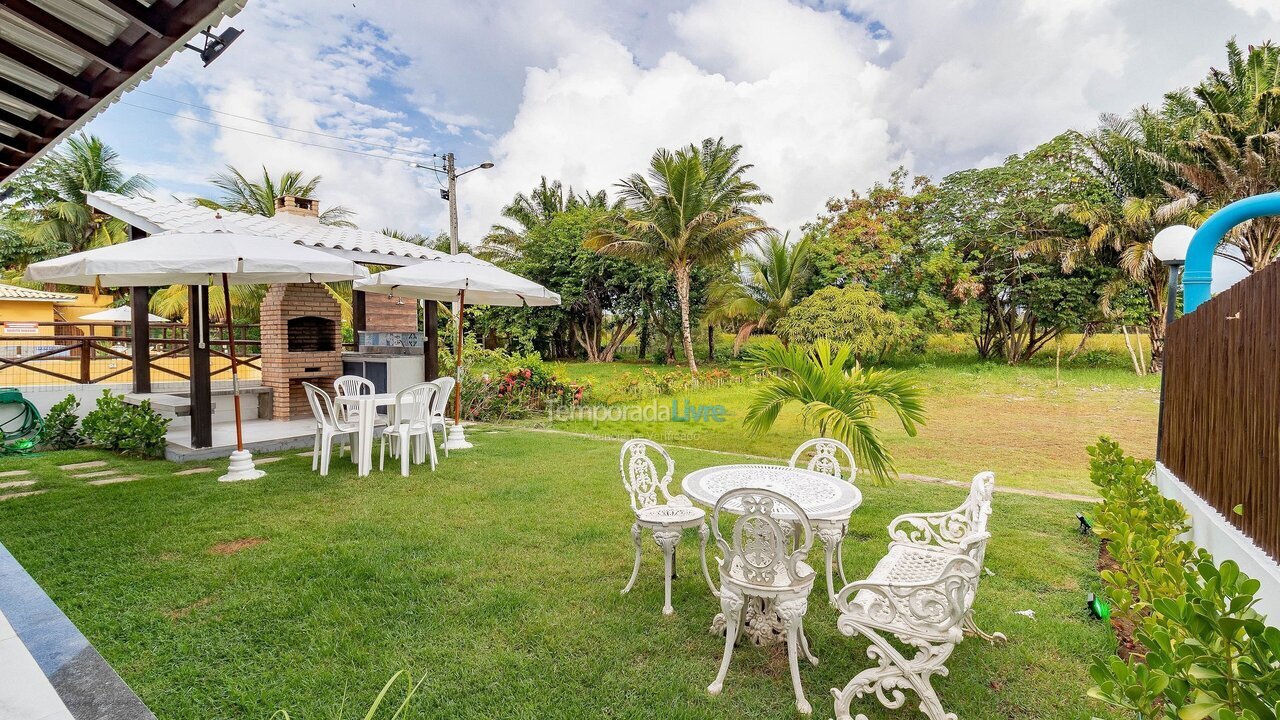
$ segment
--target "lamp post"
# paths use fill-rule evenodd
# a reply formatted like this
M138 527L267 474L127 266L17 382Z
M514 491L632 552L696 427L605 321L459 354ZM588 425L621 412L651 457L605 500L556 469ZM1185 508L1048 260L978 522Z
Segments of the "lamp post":
M412 167L431 171L445 176L448 185L440 191L441 197L449 203L450 255L456 255L459 251L459 240L457 198L457 178L477 170L494 168L494 162L486 161L458 173L454 154L450 152L443 156L444 168L416 163L411 163ZM465 449L472 446L465 439L462 427L459 420L451 430L445 446L450 449ZM456 336L459 347L454 350L459 351L463 338L462 315L461 302L455 301L452 305L452 313L457 325ZM459 365L456 371L454 395L455 411L461 407L462 370Z
M1164 406L1166 382L1170 360L1168 337L1171 327L1177 316L1177 307L1178 285L1188 249L1196 229L1186 225L1175 225L1164 228L1157 233L1152 242L1152 252L1159 261L1168 268L1168 289L1165 313L1165 343L1162 355L1161 389L1160 396L1160 412L1158 420L1156 459L1162 460Z

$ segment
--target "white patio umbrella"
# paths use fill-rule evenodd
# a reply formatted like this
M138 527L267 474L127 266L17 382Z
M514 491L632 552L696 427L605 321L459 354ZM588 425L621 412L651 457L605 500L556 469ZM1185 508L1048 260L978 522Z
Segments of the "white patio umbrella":
M366 292L429 300L458 303L458 330L455 357L455 421L445 445L450 449L461 449L471 447L466 441L461 423L461 403L463 336L463 314L465 305L531 306L552 306L561 304L559 295L534 282L465 253L426 261L373 274L366 280L355 281L354 289Z
M79 317L80 320L95 322L103 322L128 323L132 322L132 310L130 306L124 305L85 315ZM152 323L160 323L169 322L166 318L149 313L147 313L148 321Z
M26 270L26 278L36 281L94 287L157 286L174 284L209 285L219 280L228 298L230 285L300 282L327 282L368 278L368 272L352 260L269 236L256 235L224 223L220 217L212 221L115 245L98 248L32 264ZM266 473L254 467L251 453L244 449L236 356L231 313L226 312L238 449L232 454L227 474L218 479L228 481L258 478ZM197 317L197 323L208 319Z

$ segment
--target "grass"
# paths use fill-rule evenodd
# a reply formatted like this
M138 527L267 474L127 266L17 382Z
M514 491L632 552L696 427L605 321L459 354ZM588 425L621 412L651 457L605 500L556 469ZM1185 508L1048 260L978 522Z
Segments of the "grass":
M390 675L402 669L427 675L409 717L436 718L793 718L785 652L745 646L735 654L723 696L707 696L723 645L706 630L719 606L699 578L692 534L682 545L672 618L662 618L661 554L646 536L641 578L632 594L619 596L631 564L630 512L617 476L617 444L556 434L503 430L470 434L477 448L446 459L434 475L419 467L409 479L389 471L358 479L348 461L335 459L330 477L312 475L308 459L288 454L262 480L229 485L216 483L216 473L175 477L176 464L129 460L86 450L0 461L0 470L29 467L45 494L0 503L0 538L161 719L266 718L282 707L296 720L332 718L345 697L348 718L369 704ZM988 563L977 607L978 623L1011 639L1002 647L967 640L951 658L951 676L934 680L948 709L967 719L1115 717L1085 697L1088 661L1115 650L1111 632L1084 615L1083 594L1096 587L1096 543L1074 533L1074 514L1083 504L998 493ZM864 575L885 550L884 525L898 513L955 506L964 492L947 486L902 482L889 487L867 487L844 552L851 575ZM865 641L840 636L819 582L806 623L822 665L800 671L817 719L832 715L829 691L868 665ZM54 465L98 459L144 479L96 488L68 477ZM679 472L734 460L715 453L674 450ZM854 706L874 719L916 717L914 710L886 711L870 699ZM1033 609L1034 620L1013 613Z
M908 437L892 418L880 418L883 435L900 472L964 480L983 470L993 470L1003 485L1046 491L1094 495L1088 480L1086 447L1105 433L1140 457L1154 451L1160 379L1156 376L1138 377L1130 369L1077 367L1063 368L1060 382L1052 365L1009 366L998 363L981 363L959 354L935 353L902 368L916 374L924 388L928 421L916 437ZM750 382L723 387L681 391L655 399L664 408L685 403L725 405L726 422L662 422L574 419L553 423L556 428L614 438L644 436L661 442L721 451L741 452L785 459L798 444L814 434L803 427L796 405L785 411L770 434L756 438L745 432L741 423L754 392ZM645 401L626 398L617 390L625 372L634 377L645 366L627 363L599 364L569 363L564 371L575 380L591 379L601 400L641 406ZM647 367L660 373L682 373L681 367Z

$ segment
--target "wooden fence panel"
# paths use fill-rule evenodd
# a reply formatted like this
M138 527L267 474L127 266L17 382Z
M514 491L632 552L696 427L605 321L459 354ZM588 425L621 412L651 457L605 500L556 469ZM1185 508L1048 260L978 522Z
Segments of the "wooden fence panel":
M1166 350L1160 457L1164 465L1272 557L1280 560L1280 264L1273 264L1206 302L1194 312L1175 321L1169 329Z

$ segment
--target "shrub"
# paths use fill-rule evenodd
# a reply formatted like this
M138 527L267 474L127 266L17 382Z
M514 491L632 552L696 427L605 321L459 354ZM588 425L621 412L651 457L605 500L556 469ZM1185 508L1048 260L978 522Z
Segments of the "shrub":
M461 382L462 410L463 417L470 420L496 421L519 418L557 406L583 403L590 390L590 385L570 383L560 380L552 368L536 353L514 355L501 350L487 350L470 341L465 352L465 371Z
M829 287L817 291L796 305L775 327L776 336L786 344L811 345L820 339L829 339L833 344L851 347L855 357L861 361L881 360L888 354L903 350L922 350L925 335L911 321L883 308L883 303L879 294L859 286L845 288Z
M61 450L74 449L83 443L84 439L77 426L79 422L78 412L79 402L75 395L69 394L65 399L52 406L45 418L38 442L41 446L53 450Z
M1152 464L1124 456L1117 444L1104 437L1090 450L1091 476L1103 494L1094 525L1120 569L1102 574L1110 595L1122 612L1137 622L1136 639L1145 650L1145 656L1131 655L1127 662L1115 656L1096 662L1089 671L1096 684L1089 692L1090 696L1129 710L1142 719L1197 720L1276 720L1280 715L1280 629L1266 625L1265 618L1253 609L1260 583L1242 573L1232 560L1216 566L1209 553L1177 538L1187 526L1184 507L1161 496L1146 478Z
M165 434L170 421L152 410L149 401L144 401L137 406L125 403L122 396L104 390L94 409L87 414L82 423L83 434L91 444L107 449L127 454L143 456L161 456L165 447Z

